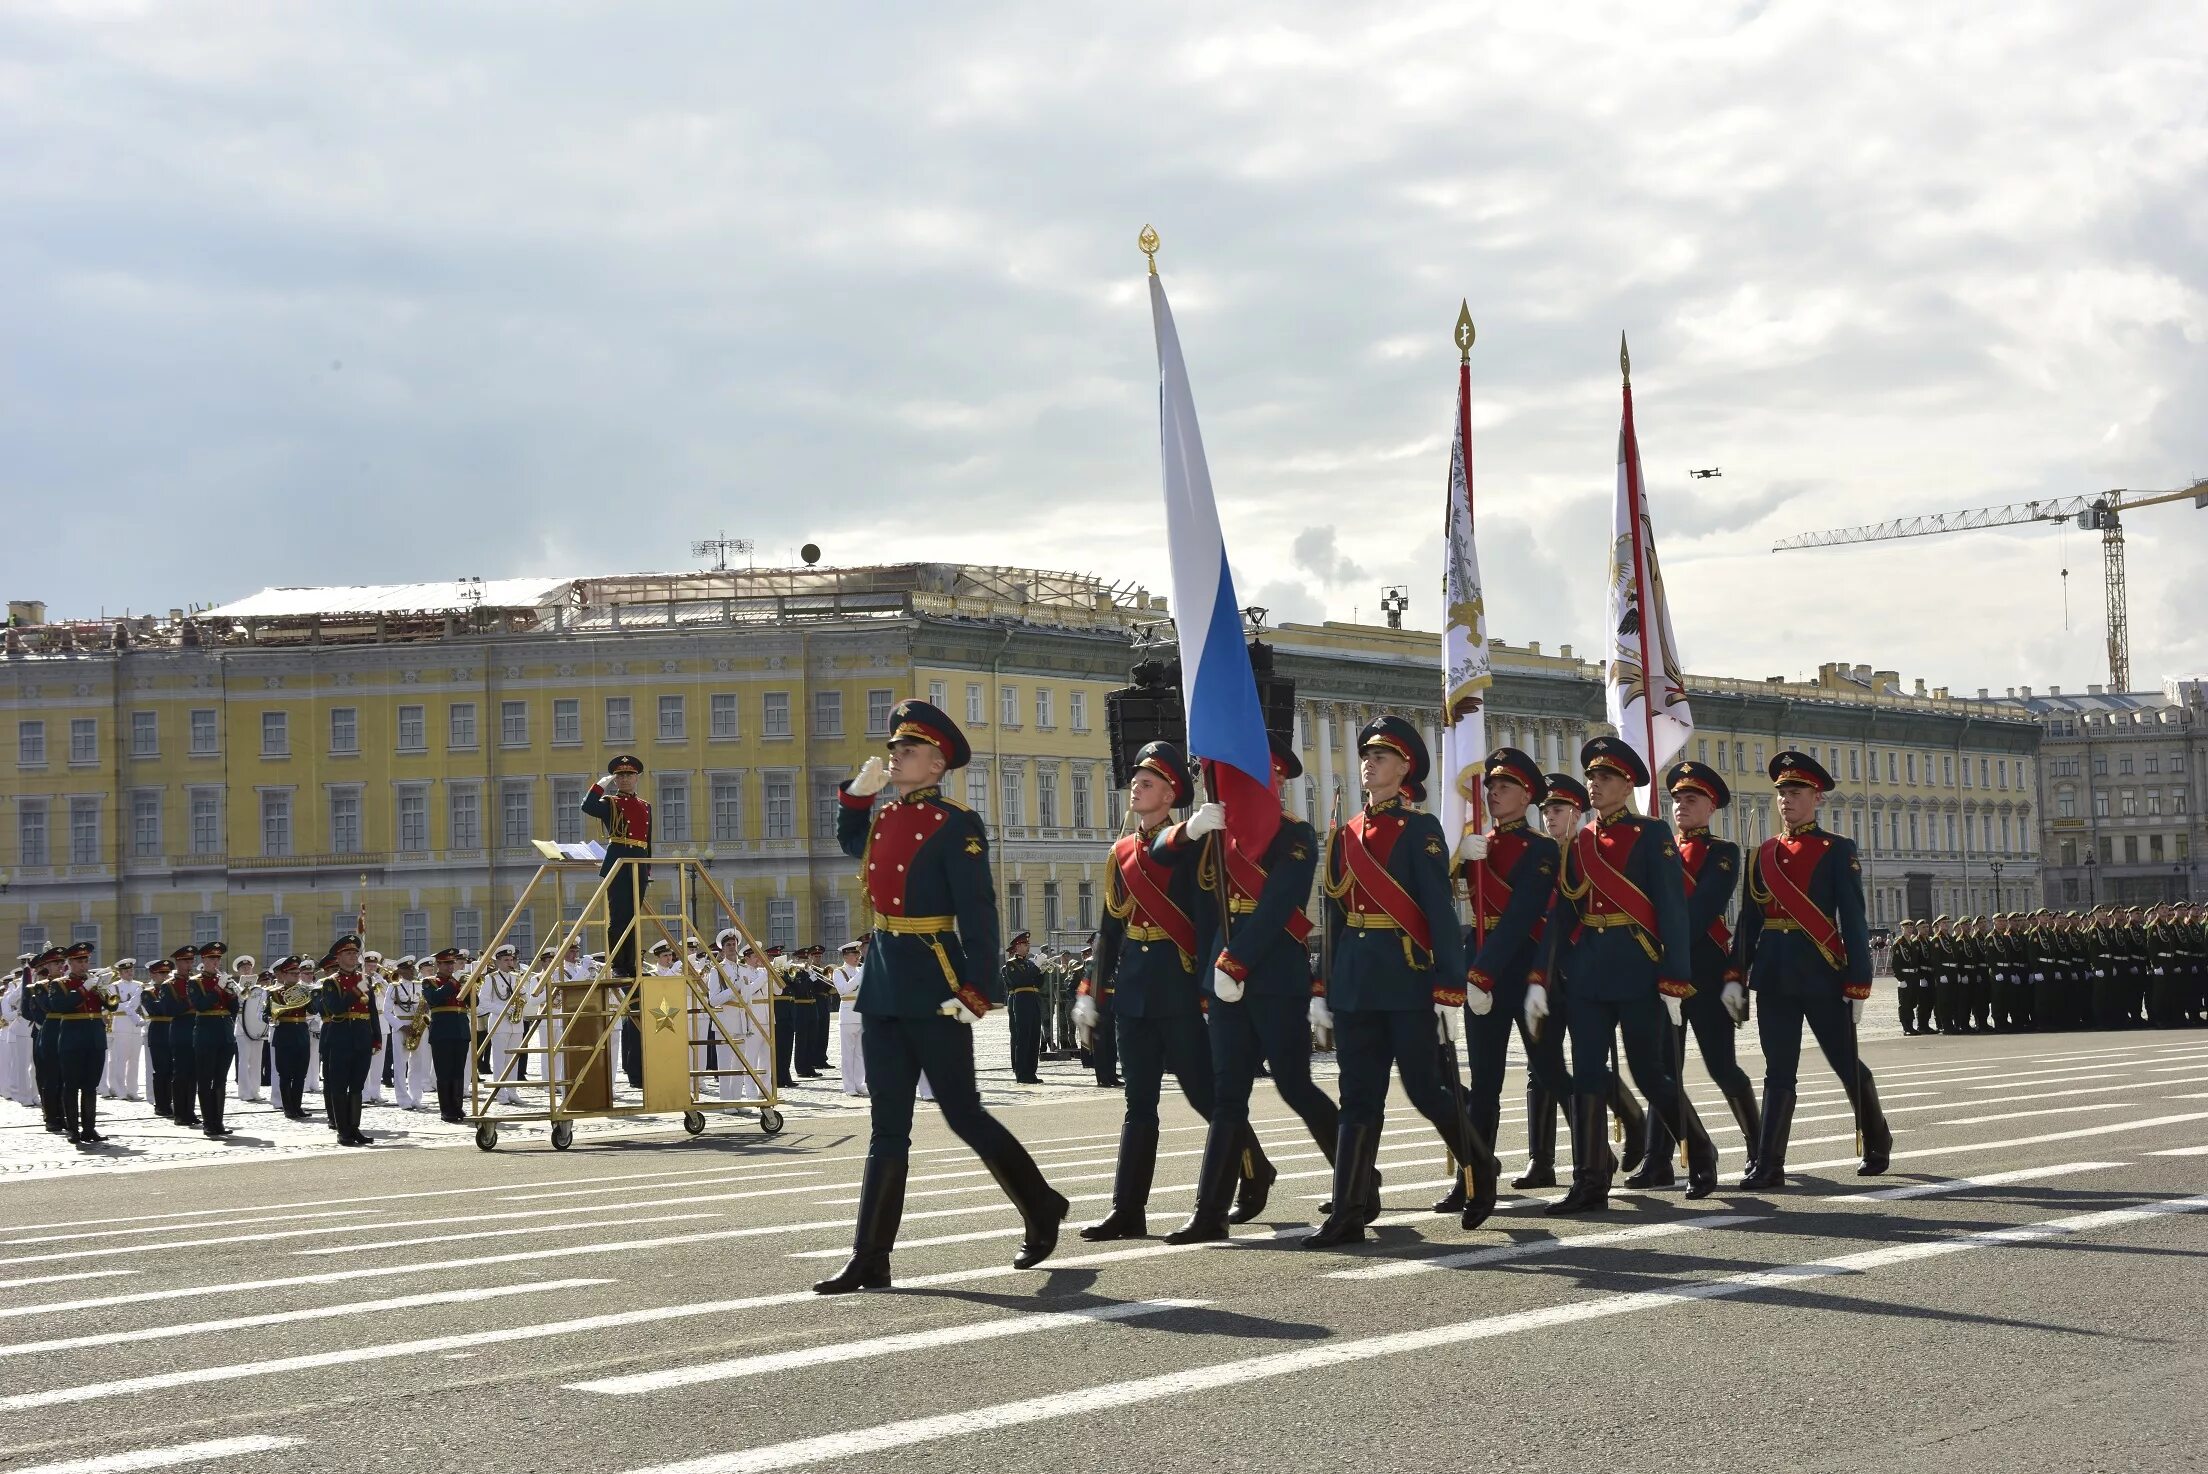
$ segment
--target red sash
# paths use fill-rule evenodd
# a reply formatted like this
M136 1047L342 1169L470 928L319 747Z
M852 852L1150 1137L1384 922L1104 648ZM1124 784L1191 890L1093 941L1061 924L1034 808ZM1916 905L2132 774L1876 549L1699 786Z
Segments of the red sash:
M1699 867L1707 860L1706 840L1698 839L1680 841L1685 896L1691 902L1697 888ZM1731 935L1722 915L1713 920L1706 933L1710 939L1729 952L1731 947ZM1692 863L1686 863L1691 854Z
M1770 909L1800 928L1828 963L1837 969L1845 966L1845 943L1835 922L1810 900L1806 884L1831 846L1827 837L1805 835L1804 842L1790 846L1779 836L1765 840L1758 859L1771 899Z
M1641 832L1639 825L1616 824L1607 828L1592 826L1582 829L1573 837L1584 875L1603 901L1612 909L1627 917L1653 940L1659 936L1652 901L1623 874L1623 868Z
M1197 956L1198 944L1193 921L1171 898L1156 876L1169 873L1150 859L1146 841L1139 835L1128 835L1115 844L1115 858L1122 881L1135 904L1139 920L1163 929L1186 958Z
M1347 842L1341 846L1347 872L1354 883L1419 948L1432 953L1432 933L1428 919L1422 909L1402 885L1366 847L1364 839L1365 814L1359 814L1346 824Z
M1228 877L1233 888L1254 902L1258 899L1268 873L1255 861L1246 856L1231 840L1222 837ZM1301 909L1290 911L1285 927L1289 935L1300 944L1305 943L1311 931L1310 919Z

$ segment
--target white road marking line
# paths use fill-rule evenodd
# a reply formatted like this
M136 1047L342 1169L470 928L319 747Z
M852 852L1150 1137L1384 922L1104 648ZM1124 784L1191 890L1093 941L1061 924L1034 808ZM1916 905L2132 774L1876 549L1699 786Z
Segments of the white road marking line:
M2159 1126L2181 1124L2208 1119L2208 1112L2195 1112L2097 1126L2022 1138L1915 1149L1892 1153L1891 1160L1898 1160L2032 1145L2153 1128ZM1856 1159L1851 1157L1789 1166L1790 1174L1855 1164Z
M58 1233L0 1240L0 1247L57 1242L127 1237L176 1232L178 1226L173 1223L129 1228ZM355 1217L373 1217L376 1209L351 1209L256 1218L245 1217L224 1219L224 1228L240 1228L299 1221Z
M634 1395L704 1383L992 1340L1011 1336L1141 1317L1177 1309L1199 1308L1212 1303L1205 1300L1162 1299L1104 1305L1063 1312L1039 1312L925 1331L808 1347L645 1373L567 1384L566 1390L615 1395Z
M2090 1214L1951 1238L1906 1244L1640 1292L1630 1292L1399 1333L1339 1341L947 1414L913 1419L639 1469L630 1474L746 1474L847 1460L919 1444L1073 1416L1125 1409L1131 1405L1215 1389L1247 1389L1251 1383L1387 1357L1699 1301L1791 1288L1806 1280L1857 1273L1884 1266L1982 1248L2042 1241L2179 1213L2208 1210L2208 1196Z
M2115 1162L2074 1162L1962 1178L1916 1183L1864 1192L1828 1195L1825 1200L1838 1203L1900 1200L1949 1194L1989 1186L1995 1186L2120 1167L2128 1164Z
M2087 1081L2107 1079L2119 1072L2114 1070L2096 1070L2087 1072L2047 1072L2031 1075L2006 1077L1970 1087L1976 1091L1998 1091L2017 1085L2045 1086L2077 1081Z
M1555 1236L1415 1259L1393 1260L1356 1269L1329 1272L1325 1278L1348 1280L1379 1280L1549 1255L1581 1248L1607 1247L1749 1222L1766 1221L1772 1214L1712 1214L1612 1231Z
M475 1302L514 1296L611 1284L613 1280L578 1278L429 1293L184 1324L177 1324L40 1341L0 1345L0 1358L164 1339L201 1333L371 1314L381 1311Z
M123 1474L296 1447L305 1441L299 1438L268 1435L255 1435L169 1446L18 1468L10 1474Z
M724 1218L726 1214L710 1213L664 1214L630 1218L610 1218L600 1221L570 1224L531 1224L465 1233L447 1233L375 1242L367 1245L351 1244L289 1251L296 1257L321 1257L359 1253L366 1249L381 1250L576 1230L595 1230Z
M2146 1154L2160 1156L2208 1156L2208 1145L2202 1145L2171 1149L2164 1149L2151 1152Z
M725 1168L712 1169L710 1173L686 1180L657 1182L645 1189L670 1191L744 1183L790 1177L811 1177L821 1175L818 1164L801 1168L784 1168L780 1170L733 1172ZM541 1192L521 1192L512 1183L497 1190L513 1195L496 1199L501 1202L543 1201L584 1196L597 1196L636 1191L633 1185L625 1183L619 1186L569 1189ZM586 1178L578 1181L601 1181L606 1180Z
M87 1271L45 1276L34 1276L8 1280L0 1280L0 1289L7 1289L54 1283L138 1275L141 1271L125 1269L112 1269L108 1270Z

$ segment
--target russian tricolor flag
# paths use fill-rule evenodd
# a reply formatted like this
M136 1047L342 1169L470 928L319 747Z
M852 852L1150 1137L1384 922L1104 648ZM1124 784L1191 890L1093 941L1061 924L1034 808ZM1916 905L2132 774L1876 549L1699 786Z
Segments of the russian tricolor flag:
M1220 525L1185 363L1162 281L1153 270L1149 280L1160 375L1161 449L1171 571L1171 605L1179 640L1190 756L1204 764L1213 795L1225 808L1229 835L1244 854L1261 859L1279 830L1283 811L1271 787L1271 754Z

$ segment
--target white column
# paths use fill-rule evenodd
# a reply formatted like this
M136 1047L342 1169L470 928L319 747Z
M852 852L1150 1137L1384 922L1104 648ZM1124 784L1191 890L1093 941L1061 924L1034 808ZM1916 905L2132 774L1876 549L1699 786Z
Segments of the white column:
M1333 808L1333 797L1335 790L1334 767L1334 745L1335 717L1331 707L1324 704L1313 704L1319 719L1319 741L1320 781L1319 802L1321 815L1331 815ZM1324 823L1323 818L1314 815L1314 823Z

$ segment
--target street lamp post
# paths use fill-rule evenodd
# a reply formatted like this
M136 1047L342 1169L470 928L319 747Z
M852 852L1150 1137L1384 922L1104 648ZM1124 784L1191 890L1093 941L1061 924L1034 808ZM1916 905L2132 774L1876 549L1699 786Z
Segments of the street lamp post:
M2097 854L2089 848L2084 858L2083 863L2086 874L2089 910L2097 907L2097 893L2095 883L2095 873L2097 865Z

